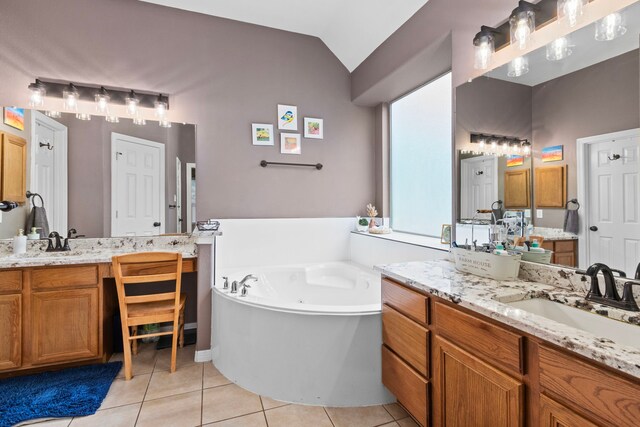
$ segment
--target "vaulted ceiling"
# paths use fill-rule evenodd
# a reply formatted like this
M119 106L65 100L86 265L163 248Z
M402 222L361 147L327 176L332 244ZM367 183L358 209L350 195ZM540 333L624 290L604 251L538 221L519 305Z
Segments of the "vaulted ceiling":
M407 0L399 1L377 0L297 0L286 2L271 0L236 0L232 1L210 0L141 0L147 2L235 20L313 36L319 37L345 66L351 72L419 9L429 0Z

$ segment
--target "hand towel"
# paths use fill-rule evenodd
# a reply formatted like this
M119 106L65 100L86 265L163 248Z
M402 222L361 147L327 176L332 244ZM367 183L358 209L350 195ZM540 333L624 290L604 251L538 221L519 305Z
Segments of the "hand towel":
M580 233L579 232L579 220L578 209L566 209L565 212L564 224L563 228L565 232L576 234Z
M32 208L27 218L25 229L26 233L30 233L32 227L36 227L40 229L38 231L41 239L49 237L49 226L46 211L44 207L44 203L42 198L39 194L34 194L31 200L32 204ZM42 206L36 206L35 201L35 197L39 197Z

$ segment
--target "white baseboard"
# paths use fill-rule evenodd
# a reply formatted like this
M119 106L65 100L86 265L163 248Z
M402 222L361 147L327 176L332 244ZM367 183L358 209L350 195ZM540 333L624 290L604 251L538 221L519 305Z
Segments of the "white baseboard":
M195 362L207 362L212 361L212 353L210 349L205 350L195 351Z

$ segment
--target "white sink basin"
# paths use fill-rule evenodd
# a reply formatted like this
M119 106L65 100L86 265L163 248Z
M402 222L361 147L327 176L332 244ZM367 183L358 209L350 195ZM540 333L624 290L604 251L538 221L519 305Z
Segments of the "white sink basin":
M607 338L619 344L634 347L640 349L640 326L634 325L609 318L570 306L544 299L530 299L507 303L507 305L538 315L565 325L588 332L598 337Z

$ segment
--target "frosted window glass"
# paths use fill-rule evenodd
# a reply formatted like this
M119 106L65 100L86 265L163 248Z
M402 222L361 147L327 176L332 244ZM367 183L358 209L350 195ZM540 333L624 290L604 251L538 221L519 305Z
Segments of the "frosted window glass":
M391 168L390 173L391 225L394 230L431 236L440 236L442 225L451 223L452 185L452 87L451 72L391 104Z

